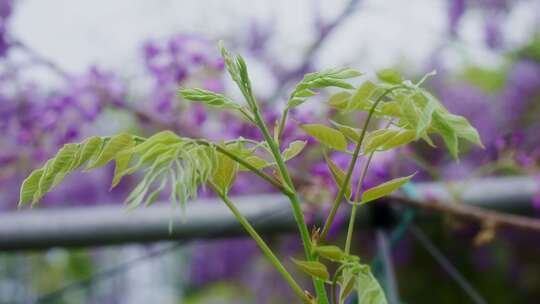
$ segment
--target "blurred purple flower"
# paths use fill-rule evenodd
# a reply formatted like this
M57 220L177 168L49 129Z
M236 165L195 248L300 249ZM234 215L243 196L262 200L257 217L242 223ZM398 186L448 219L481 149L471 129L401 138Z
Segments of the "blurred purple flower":
M465 0L449 0L448 5L448 20L450 32L453 34L456 34L459 23L465 12L466 6Z

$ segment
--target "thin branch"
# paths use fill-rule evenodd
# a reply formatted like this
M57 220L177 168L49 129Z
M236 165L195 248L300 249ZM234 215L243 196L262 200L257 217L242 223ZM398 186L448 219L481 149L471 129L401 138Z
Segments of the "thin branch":
M433 200L420 201L399 196L390 196L387 200L388 202L401 204L412 207L419 208L450 215L458 217L463 219L481 222L482 223L489 223L496 228L503 227L514 228L534 232L540 232L540 220L534 218L510 214L502 212L490 210L479 207L457 203L445 203Z

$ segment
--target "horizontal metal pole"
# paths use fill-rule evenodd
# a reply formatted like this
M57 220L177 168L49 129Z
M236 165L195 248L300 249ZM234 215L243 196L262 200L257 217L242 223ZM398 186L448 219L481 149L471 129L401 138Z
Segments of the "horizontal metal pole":
M52 208L12 211L0 213L0 251L17 250L34 250L55 247L75 247L109 245L135 242L139 243L170 240L231 237L245 235L242 229L225 205L213 199L201 199L187 204L184 211L172 208L167 204L157 204L150 207L127 211L123 205L108 205L92 207ZM454 189L462 193L461 197L464 203L482 207L521 213L530 213L532 196L540 190L539 185L532 178L494 178L471 181L452 185ZM277 234L294 231L296 226L286 197L275 194L247 196L237 197L233 200L241 212L245 215L261 234ZM445 202L450 201L452 197L446 185L438 183L418 183L414 186L421 197L433 198ZM365 212L359 212L362 217L358 222L365 224ZM169 223L172 223L172 232L169 231Z

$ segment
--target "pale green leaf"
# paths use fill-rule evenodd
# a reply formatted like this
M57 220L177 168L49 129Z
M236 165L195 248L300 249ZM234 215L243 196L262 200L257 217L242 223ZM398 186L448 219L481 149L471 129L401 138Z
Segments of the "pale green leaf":
M117 186L123 176L123 174L128 168L128 167L133 155L130 153L118 153L115 157L115 166L113 178L111 185L111 189ZM125 145L125 149L129 149L136 144L132 141L131 143L126 146Z
M340 69L330 69L318 72L310 73L306 74L301 82L297 84L294 91L291 94L286 107L290 108L298 106L305 102L309 97L314 95L312 89L318 89L330 87L337 87L345 89L351 89L354 87L345 80L363 75L359 72L348 68L342 68Z
M102 138L97 136L93 136L86 139L82 144L82 148L74 168L75 169L79 167L88 161L93 159L97 157L99 153L103 143L104 142Z
M289 160L297 156L304 148L307 142L305 141L298 140L291 142L288 146L282 153L284 160Z
M458 137L452 126L449 125L437 110L433 115L433 121L432 126L435 131L442 137L450 153L454 159L458 159L459 149Z
M86 171L87 170L93 169L104 165L110 161L113 160L116 154L132 146L133 144L133 136L129 134L125 133L121 133L121 134L114 136L106 143L97 159L96 159L86 167Z
M262 169L268 167L272 165L273 164L264 159L255 155L251 155L244 158L242 159L257 169ZM243 171L249 171L250 169L245 168L245 167L240 165L240 170Z
M355 128L342 124L335 122L336 121L331 121L332 124L346 137L352 141L356 143L359 141L362 130L360 129Z
M227 97L225 95L201 89L196 88L194 89L183 89L179 90L179 96L185 99L190 101L201 102L207 105L214 107L220 108L239 109L241 106L235 103Z
M392 84L401 84L403 80L398 72L392 69L384 69L378 72L377 71L377 76L381 81Z
M221 153L217 154L218 166L213 175L212 178L213 183L219 188L217 189L221 191L226 194L235 179L238 169L238 163L231 159L227 156Z
M333 149L343 151L347 150L347 141L344 135L339 131L324 125L318 124L305 124L300 126L300 128L326 146Z
M340 261L345 257L345 253L338 247L333 245L325 245L323 246L319 246L315 247L315 250L319 256L334 261Z
M37 191L39 186L39 182L44 172L44 168L42 168L32 172L23 182L20 189L20 196L18 205L20 207L26 204L31 201L34 195Z
M377 85L370 81L365 81L362 85L358 87L349 104L348 108L352 109L361 110L366 109L370 107L370 99L377 88Z
M441 113L442 119L444 119L447 124L453 129L457 136L465 139L474 144L478 145L483 148L484 147L482 143L478 132L469 122L465 117L448 113Z
M340 189L343 184L346 176L346 173L333 162L331 158L326 155L326 153L323 154L323 155L329 168L335 183ZM345 190L345 196L350 199L351 193L351 188L350 184L347 184Z
M346 91L342 91L335 94L334 94L329 98L328 103L330 106L342 110L347 108L352 94Z
M368 266L364 266L360 271L357 278L358 304L386 304L388 303L384 293L384 291L372 273Z
M329 279L329 274L326 266L323 264L319 262L315 261L305 261L297 260L293 258L293 262L299 267L299 269L311 276L314 277L321 279L325 281Z
M391 180L367 190L362 194L361 204L364 204L380 198L386 196L390 194L408 182L417 173L415 173L408 176L394 179Z

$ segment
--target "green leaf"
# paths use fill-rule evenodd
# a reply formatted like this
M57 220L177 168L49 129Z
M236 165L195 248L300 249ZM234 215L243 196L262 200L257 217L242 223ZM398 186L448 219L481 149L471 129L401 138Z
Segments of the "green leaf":
M343 110L347 108L352 94L346 91L341 91L331 96L328 101L328 104L332 107Z
M201 89L196 88L194 89L181 89L179 92L179 96L187 100L198 102L201 102L207 105L219 108L238 109L242 107L235 103L227 97L225 95Z
M333 149L343 151L347 151L347 141L345 137L338 131L334 129L324 125L318 124L305 124L300 126L300 128L323 144Z
M223 193L227 193L235 178L238 170L238 163L231 159L227 156L225 154L219 153L217 159L218 166L213 175L212 178L213 183L219 188L217 189L223 192Z
M315 261L303 261L292 258L293 262L304 272L313 277L319 278L325 281L329 279L329 274L326 266L323 264L319 262Z
M354 289L357 284L356 283L357 280L355 275L350 271L346 268L343 272L339 298L340 300L340 304L345 303L345 299L349 296Z
M439 111L435 111L433 117L433 121L432 126L435 131L442 137L450 153L454 159L458 159L459 150L459 146L458 139L457 135L453 128L444 119Z
M413 141L416 140L416 132L413 130L399 130L399 132L394 136L384 143L383 144L379 149L382 151L384 151L404 145Z
M44 172L40 179L38 189L34 195L33 202L34 204L47 193L53 186L58 184L71 168L71 164L76 160L75 158L78 148L78 144L66 144L60 149L54 158L50 160L46 163ZM54 182L59 177L60 181Z
M360 129L355 128L342 124L335 122L336 121L331 121L332 124L346 137L352 141L356 143L359 141L362 130Z
M330 157L328 157L325 152L323 155L330 170L335 183L340 189L343 184L346 176L346 175L344 171L335 164ZM345 194L347 198L350 198L351 194L351 188L350 184L346 184Z
M117 186L123 176L123 172L127 170L133 154L129 153L118 153L115 157L115 166L113 178L111 185L111 189ZM124 148L128 149L132 147L136 145L133 141Z
M378 282L367 265L364 265L360 271L358 275L357 283L358 281L357 290L358 304L386 304L388 303L383 290Z
M380 129L382 130L377 130L369 133L367 137L366 137L364 149L364 154L368 154L374 152L393 137L399 133L399 130L387 129Z
M396 117L400 118L401 116L401 108L399 104L395 101L386 101L388 102L383 102L379 108L378 115L384 115L392 117Z
M327 245L323 246L319 246L315 247L315 250L319 256L323 257L332 261L340 261L345 257L345 253L338 247L333 245Z
M240 77L240 73L237 66L236 61L230 53L225 47L223 41L219 41L218 45L226 67L232 79L240 86L242 85L242 82Z
M478 132L469 122L465 117L448 113L440 113L441 116L449 126L453 129L457 136L465 139L472 143L484 148L482 143Z
M392 69L384 69L378 72L377 71L377 76L381 81L392 84L401 84L403 80L402 79L402 78L398 72Z
M286 107L290 108L298 106L305 102L307 99L316 94L311 90L330 87L337 87L345 89L353 89L352 85L344 80L352 78L362 75L360 72L347 68L342 68L340 69L330 69L319 72L310 73L305 75L302 81L298 83L291 95Z
M304 148L307 142L305 141L297 140L292 142L291 142L287 148L283 151L282 155L285 161L289 160L297 156Z
M23 182L20 189L20 196L18 206L20 207L30 202L34 195L37 191L39 186L39 182L44 172L44 168L41 168L32 172Z
M251 155L244 158L244 161L248 162L250 164L257 169L262 169L272 165L273 164L264 159L255 155ZM245 167L240 165L240 170L243 171L249 171L250 169L245 168Z
M97 159L95 160L86 167L86 170L88 170L100 167L104 165L110 161L113 160L117 153L130 147L133 145L133 139L132 135L125 133L120 134L112 137L106 144Z
M366 81L358 88L352 98L348 108L352 109L363 110L370 107L370 99L377 88L377 85L370 81Z
M390 194L408 182L417 173L415 173L408 176L399 178L393 179L384 183L369 189L364 192L362 196L361 204L364 204L380 198L386 196Z
M102 138L97 136L87 138L82 144L82 147L77 162L74 167L75 168L79 167L88 161L92 159L97 157L99 153L103 143L104 142Z

